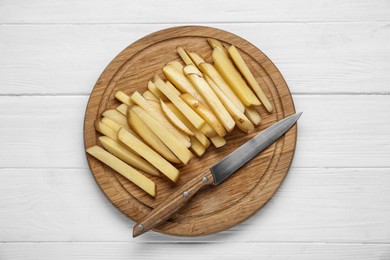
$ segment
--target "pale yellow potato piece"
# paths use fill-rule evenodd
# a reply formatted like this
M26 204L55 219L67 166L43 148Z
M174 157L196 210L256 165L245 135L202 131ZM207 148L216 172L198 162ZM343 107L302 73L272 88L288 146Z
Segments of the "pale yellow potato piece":
M208 63L202 63L200 64L199 65L199 69L206 75L212 79L219 88L235 105L242 113L246 110L244 105L234 92L225 81L219 73L212 64Z
M150 100L158 102L159 99L151 92L152 91L147 90L141 95L147 100Z
M261 121L261 117L255 108L251 107L247 107L245 111L245 114L250 121L255 125L259 125Z
M228 52L222 43L222 42L219 41L219 40L211 38L207 39L208 41L208 42L213 49L218 46L223 50L226 55L228 54Z
M193 125L194 127L198 129L202 127L203 124L204 126L205 121L194 111L178 96L168 87L164 86L159 86L159 89L164 95L168 97L168 98Z
M176 89L177 90L175 86L169 81L167 81L169 80L165 81L165 83L168 87L172 89ZM179 95L182 93L178 92L181 93Z
M205 148L209 147L210 143L210 142L206 136L198 129L194 127L192 123L186 118L174 104L170 102L166 102L168 103L165 103L176 116L195 134L195 136L199 141Z
M147 112L138 106L133 106L130 111L135 113L158 137L177 157L182 163L187 164L193 156L190 150L185 146L170 132L157 120Z
M176 182L179 178L179 170L177 169L170 163L160 155L136 137L127 131L123 128L121 128L118 133L118 139L124 144L136 152L160 171L164 176L168 177L171 181Z
M240 111L234 104L218 87L206 74L205 78L209 85L221 101L222 102L224 106L232 117L236 124L239 129L246 133L249 133L254 130L254 126L250 120L245 116L245 114Z
M244 77L252 88L252 89L260 100L268 112L272 112L273 108L271 104L265 94L261 88L253 75L247 65L238 51L234 45L231 45L228 49L228 51L234 63Z
M120 105L116 107L116 110L120 112L122 114L126 116L127 115L127 111L129 106L123 103L121 104Z
M205 103L205 101L201 95L199 93L194 87L189 80L185 77L183 73L178 72L174 67L170 65L166 65L165 67L164 65L163 71L166 77L180 92L184 93L188 93L204 103Z
M101 122L109 127L116 132L120 131L119 130L122 126L117 123L109 118L105 117L104 116L101 120Z
M113 121L114 121L119 124L126 129L126 130L131 131L131 130L128 124L126 116L121 113L115 109L110 109L105 111L101 114L105 117L109 118Z
M171 65L176 68L179 72L182 72L183 66L179 61L171 61L166 64L167 65Z
M161 108L156 109L152 104L150 103L154 101L148 101L144 99L140 93L136 91L132 94L131 98L134 103L135 103L143 109L159 122L162 126L174 135L176 139L180 141L185 147L189 148L191 145L189 137L183 133L178 130L174 125L170 123L163 113L160 113ZM165 87L166 87L165 83L161 81L164 86Z
M194 133L181 121L180 120L170 109L161 99L160 101L161 107L164 113L170 122L183 132L186 134L190 136L194 136Z
M152 148L163 157L169 161L173 163L179 163L181 162L175 155L160 139L144 122L144 121L139 118L139 116L130 109L128 113L128 119L130 124L132 128L144 142Z
M145 176L124 162L113 155L106 151L102 148L98 146L94 146L87 149L87 153L94 157L116 171L129 180L146 192L153 197L156 197L156 187L155 183Z
M223 137L217 136L210 138L210 140L216 148L218 148L223 146L226 144L226 140Z
M164 85L164 83L167 87L171 88L172 92L176 93L176 95L180 95L181 94L180 91L177 90L175 86L173 86L173 84L165 84L165 83L158 75L155 75L153 78L153 82L156 86L157 87L163 85Z
M168 101L167 97L158 89L152 81L149 81L148 84L148 90L154 94L157 98L158 99L162 99L164 101Z
M191 150L199 157L201 157L206 151L206 149L200 142L196 137L190 136L192 145L191 146Z
M213 50L212 54L212 58L214 62L214 66L226 82L232 89L240 99L245 106L260 105L261 103L255 95L247 85L245 81L242 77L240 73L235 67L231 60L227 56L220 47L216 46Z
M115 98L121 102L129 106L133 105L133 104L129 96L123 92L121 91L117 91L115 94Z
M205 63L205 61L200 54L194 51L187 51L188 56L190 57L194 64L198 67L200 63Z
M131 166L143 171L144 172L154 176L160 176L160 174L158 170L152 165L144 159L127 148L118 142L106 136L100 136L99 140L105 149L112 154Z
M192 96L190 94L186 93L187 94L182 94L180 97L199 115L216 131L219 136L224 136L226 135L226 131L224 127L215 115L211 111Z
M100 133L111 138L112 139L118 141L117 134L117 132L105 124L98 120L96 120L94 126L95 124L95 130Z
M210 124L206 122L200 129L200 130L203 134L209 138L214 137L218 135L216 131L214 129Z
M187 77L191 82L194 85L204 98L206 102L216 116L223 125L228 132L232 131L235 125L235 123L233 119L224 106L220 100L211 88L204 78L196 74L186 74ZM187 67L193 66L192 64ZM186 72L185 68L184 70L185 74Z
M177 52L183 61L186 65L192 64L192 60L191 59L183 48L179 46L179 47L176 48Z

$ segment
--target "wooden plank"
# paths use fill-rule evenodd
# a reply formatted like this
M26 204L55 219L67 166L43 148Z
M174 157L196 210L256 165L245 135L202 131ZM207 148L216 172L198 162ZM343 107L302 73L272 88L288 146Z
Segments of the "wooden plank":
M388 45L390 38L389 27L385 21L381 23L353 23L341 24L337 23L315 24L276 23L258 24L206 24L236 33L251 42L263 51L280 69L293 93L349 93L390 92L386 82L390 82L390 49ZM16 26L6 25L0 26L0 73L2 77L0 84L0 94L88 94L102 71L121 50L138 39L157 30L179 24L157 25L85 25L81 26L69 25L32 26L20 25Z
M241 242L254 243L304 242L339 243L349 242L358 243L390 243L390 221L390 192L388 188L390 181L389 169L351 168L346 169L332 168L292 168L284 183L267 205L247 221L227 231L205 237L173 237L150 232L132 241L131 226L135 223L125 217L110 204L96 184L89 170L77 169L0 169L0 241L16 242L47 241L67 241L71 242L94 241L130 241L134 243L178 243L194 242L237 243Z
M221 243L187 244L174 244L158 243L154 244L129 242L99 243L65 243L22 243L0 244L1 256L7 260L36 260L34 259L47 260L55 259L62 260L80 260L121 259L125 260L129 259L157 259L161 260L168 259L184 258L189 260L194 259L255 259L292 259L310 260L314 259L323 260L333 259L354 260L368 260L387 259L390 254L390 244L327 244L305 243L291 243L271 244L267 243L257 244L251 244L243 242L239 243Z
M117 0L108 2L104 1L99 1L93 4L86 0L69 2L65 0L47 1L43 0L35 1L33 6L28 0L19 1L3 0L0 10L0 23L170 23L174 22L187 23L222 22L281 22L342 21L376 21L389 20L390 12L387 0L378 0L374 2L360 0L356 1L350 0L331 1L327 0L312 1L306 0L292 2L287 0L273 2L255 1L249 1L244 4L238 1L226 1L218 0L214 1L200 0L195 4L188 2L178 3L174 1L159 1L147 0L140 2ZM181 12L176 12L179 7Z
M294 95L296 111L305 111L298 123L298 141L293 166L298 167L390 167L390 145L389 147L390 118L385 116L390 114L390 96L364 95L350 96L318 95ZM39 96L31 97L0 97L0 111L4 111L0 116L1 123L0 130L0 167L58 167L87 168L83 144L83 119L88 97L84 96L68 97Z

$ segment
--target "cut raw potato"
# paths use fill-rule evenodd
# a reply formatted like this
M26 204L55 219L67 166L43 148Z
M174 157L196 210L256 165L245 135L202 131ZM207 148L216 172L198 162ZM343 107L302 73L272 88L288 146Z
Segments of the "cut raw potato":
M168 101L167 97L158 89L152 81L149 81L148 84L148 90L152 93L153 93L154 97L155 95L157 99L162 99L164 101Z
M212 64L208 63L200 63L199 66L200 70L206 75L212 79L219 88L235 105L242 113L246 110L244 105L234 92L224 80L222 77Z
M129 180L146 192L153 197L156 197L156 187L155 183L145 176L124 162L113 155L106 151L102 148L98 146L94 146L87 149L87 153L94 157L116 171Z
M219 47L220 47L227 56L228 52L222 43L222 42L219 41L219 40L211 38L209 38L208 41L210 45L213 49L218 46Z
M182 94L180 97L199 115L215 130L218 135L222 137L226 135L226 130L216 116L207 108L196 99L192 96L190 94L186 93L187 94Z
M150 101L145 100L140 93L136 91L132 94L131 98L134 103L135 103L143 109L159 122L163 127L174 135L176 139L180 141L185 147L189 148L191 145L190 141L188 136L181 132L173 125L166 118L164 114L160 113L161 108L158 109L154 108ZM164 82L160 81L165 85L166 86Z
M158 98L151 92L148 90L146 90L142 95L146 100L150 100L158 102Z
M172 89L176 89L177 90L175 86L169 81L165 81L165 83L168 87ZM179 91L179 96L181 94Z
M100 136L99 139L105 149L112 154L131 166L132 166L144 172L154 176L160 176L160 174L158 170L152 165L144 159L127 148L118 142L106 136Z
M181 93L171 84L165 84L165 82L157 75L156 74L153 78L153 82L156 86L157 87L162 85L166 85L167 87L171 88L171 91L175 93L179 96Z
M194 66L196 65L191 64L190 65L186 65L183 69L183 71L184 75L195 74L201 77L203 76L202 72L197 69L198 68Z
M186 74L186 75L190 80L192 84L196 87L198 91L204 98L209 107L210 107L216 116L223 125L228 132L232 131L235 125L235 122L214 92L204 78L196 74ZM188 67L193 67L193 65L188 65ZM184 71L186 73L185 68Z
M216 131L214 129L210 124L206 122L200 129L200 130L203 134L209 138L214 137L218 135Z
M179 61L173 61L169 62L165 65L171 65L180 72L182 72L183 66Z
M200 54L194 51L187 51L188 56L190 57L194 64L198 67L200 63L205 63L205 61Z
M125 116L127 115L127 111L129 107L129 106L123 103L121 104L117 107L116 108L117 112L118 111Z
M101 120L101 122L109 127L117 133L122 126L117 123L109 118L105 117L104 116Z
M147 144L163 157L169 161L175 163L179 163L181 162L172 152L148 126L140 119L138 115L137 115L130 109L128 113L128 117L129 123L134 130L144 141Z
M259 125L261 121L261 118L259 114L255 108L251 107L247 107L245 111L245 114L250 121L255 125Z
M121 91L117 91L115 95L115 98L121 102L129 106L131 106L133 104L129 96L123 92Z
M226 144L226 140L223 137L217 136L210 138L210 140L216 148L218 148L223 146Z
M111 138L112 139L117 141L118 140L117 136L117 132L115 131L111 128L105 124L98 120L96 120L95 123L95 130L100 133Z
M232 62L226 55L221 48L217 46L213 50L212 54L212 58L214 62L215 67L217 70L243 103L245 106L260 105L260 102L255 95L250 89L247 85L245 81L242 77L239 71L237 70Z
M271 104L263 91L259 85L251 72L240 54L234 45L231 45L228 49L228 51L234 63L244 77L252 88L252 89L260 100L268 112L271 112L273 108Z
M199 157L201 157L206 151L206 149L200 142L196 137L190 136L192 145L191 146L191 150Z
M181 121L180 120L170 109L161 99L160 101L161 107L164 113L169 120L170 122L187 135L194 136L194 133Z
M149 147L136 137L127 131L123 128L121 128L118 133L118 139L124 144L136 152L155 167L163 174L171 180L171 181L176 182L179 178L179 170L177 169L171 164L152 149Z
M131 131L131 130L128 124L126 116L121 113L118 111L114 109L110 109L105 111L104 111L102 115L105 117L109 118L113 121L114 121L119 124L126 129L126 130Z
M189 162L193 155L175 136L170 132L157 120L147 112L138 106L133 106L130 111L135 113L158 137L179 159L179 160L185 164Z
M200 128L204 125L205 121L195 112L178 96L168 87L164 86L159 86L160 88L159 90L172 102L189 121L193 124L195 128L199 129Z
M236 124L238 128L242 130L243 132L248 133L252 132L254 130L254 126L250 120L245 116L245 114L240 111L234 104L218 87L206 74L205 78L209 85L223 104L224 106L232 117Z
M177 52L183 61L186 65L192 64L192 60L191 59L186 52L182 47L178 47L176 48Z

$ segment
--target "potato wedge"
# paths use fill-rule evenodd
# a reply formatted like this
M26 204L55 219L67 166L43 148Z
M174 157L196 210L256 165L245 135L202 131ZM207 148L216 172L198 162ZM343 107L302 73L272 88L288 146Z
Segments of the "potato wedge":
M222 77L212 64L208 63L203 63L199 64L199 69L206 75L212 79L219 88L235 105L243 114L245 110L246 109L244 105L234 92L224 80Z
M196 137L190 136L192 145L191 146L191 150L199 157L201 157L206 151L206 149L200 142Z
M234 45L231 45L228 49L228 51L234 63L238 69L247 81L268 112L270 112L274 109L263 91L254 77L247 65L238 51Z
M203 96L206 102L216 116L228 132L232 131L235 125L235 123L233 119L224 106L220 100L211 88L204 78L196 74L186 74L187 77L191 82L197 89L199 93ZM189 65L185 67L193 66L194 65ZM184 73L186 73L186 69L184 69Z
M166 64L167 65L171 65L176 68L179 72L182 72L183 66L179 61L171 61Z
M160 113L161 108L157 109L151 105L150 101L145 100L140 93L136 91L136 92L133 93L131 97L132 101L143 109L159 122L163 127L174 135L176 139L182 143L185 147L189 148L191 145L189 137L185 134L179 131L174 125L170 123L163 113ZM164 82L162 82L165 86L166 86Z
M127 148L118 142L106 136L100 136L99 140L105 149L112 154L131 166L136 168L144 172L154 176L160 176L160 174L158 170L152 165L144 159Z
M116 107L116 110L125 116L127 115L127 111L129 106L123 103Z
M179 163L181 162L163 142L155 134L144 122L144 121L140 119L138 115L136 114L130 109L128 112L128 119L131 126L137 134L141 137L143 141L147 144L163 157L167 160L174 163Z
M198 64L204 63L206 62L198 52L192 51L187 51L187 53L188 55L196 66L197 67L200 65Z
M245 111L245 114L250 121L255 125L259 125L261 121L261 118L259 114L254 107L247 107Z
M179 46L179 47L176 48L177 52L183 61L186 65L192 64L192 60L191 59L183 48Z
M147 100L150 100L158 102L159 99L151 92L152 91L147 90L141 95Z
M115 98L121 102L129 106L133 105L132 101L131 101L129 96L123 92L121 91L117 91L115 94Z
M179 170L174 167L174 166L152 149L149 147L136 137L127 131L123 128L121 128L118 133L118 138L122 143L135 151L142 157L150 163L160 171L164 176L168 177L171 181L176 182L179 178Z
M157 99L162 99L164 101L168 101L167 97L158 89L152 81L149 81L148 84L148 90L154 94L152 95L155 95Z
M194 136L194 133L181 121L180 120L170 109L161 99L160 101L161 107L164 113L170 122L183 132L186 134L190 136Z
M196 99L192 96L190 94L186 93L181 95L182 100L187 104L200 116L216 131L218 135L222 137L226 135L226 131L224 127L218 119L212 112Z
M153 197L156 197L156 187L155 183L145 176L124 162L113 155L106 151L102 148L98 146L94 146L87 149L87 153L94 157L116 171L129 180L146 192Z
M105 111L102 113L102 116L109 118L119 124L126 129L126 130L131 131L131 130L128 124L126 116L121 113L118 111L114 109L110 109Z
M216 148L218 148L223 146L226 144L226 140L223 137L217 136L210 138L210 140Z
M116 141L118 141L117 134L118 133L111 128L105 124L98 120L96 120L95 123L95 130L100 133L111 138L112 139Z
M228 55L228 52L225 47L222 43L222 42L216 39L211 38L207 39L208 41L208 42L213 49L218 46L223 50L226 55Z
M245 81L242 77L239 71L237 70L232 62L226 55L221 48L217 46L213 50L212 54L212 58L214 62L215 67L220 74L240 99L245 106L260 105L261 103L255 95L247 85Z
M157 120L151 115L140 107L138 106L133 106L130 111L135 113L158 137L176 156L179 160L185 164L187 164L193 156L190 150L185 146L169 131Z
M195 136L199 141L205 148L208 148L210 144L210 142L206 136L198 129L194 127L192 123L186 118L174 104L170 102L166 102L168 103L165 103L176 116L195 134Z
M194 127L198 129L202 127L203 124L204 126L205 121L194 111L178 96L168 87L164 86L159 86L159 90L166 96L168 97L170 101L174 104L193 125Z
M238 128L242 130L243 132L248 133L252 132L254 130L254 126L250 120L245 116L245 114L240 111L234 104L218 87L206 74L205 78L209 85L223 104L224 106L232 117L236 124Z

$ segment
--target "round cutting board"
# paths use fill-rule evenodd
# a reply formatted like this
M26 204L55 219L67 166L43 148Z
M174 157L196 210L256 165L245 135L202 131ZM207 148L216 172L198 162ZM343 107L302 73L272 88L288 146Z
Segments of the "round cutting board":
M211 62L211 48L207 42L207 38L215 38L227 45L234 44L241 54L273 105L274 109L270 114L262 107L257 108L262 118L262 122L251 135L247 135L236 129L226 136L227 144L219 149L211 145L201 158L194 157L186 166L180 167L181 177L175 185L163 178L150 177L157 185L157 196L154 200L125 178L89 155L87 157L90 168L99 186L113 205L134 221L138 221L178 188L189 180L205 172L213 165L262 130L285 117L295 113L293 101L287 85L282 76L271 60L252 44L234 34L214 28L197 26L184 26L166 29L151 34L135 42L121 52L107 67L98 80L90 96L85 116L84 139L86 148L100 144L98 139L99 135L94 129L94 121L100 119L103 112L120 104L113 96L118 89L130 95L135 91L144 92L147 88L147 83L155 73L164 78L162 68L167 62L180 59L175 50L177 46L200 52L207 61ZM280 185L287 173L293 157L296 143L297 130L295 125L283 136L244 166L219 186L213 186L201 191L186 205L168 220L154 230L169 235L187 236L206 235L228 229L250 217L268 201Z

